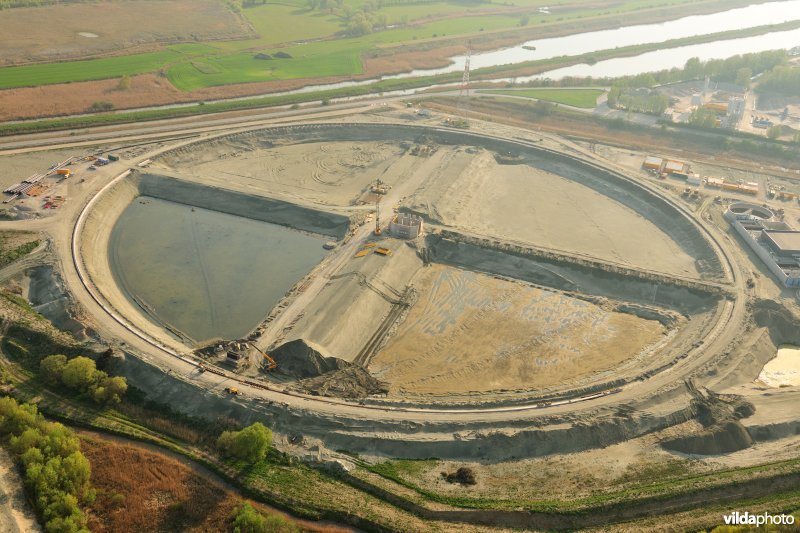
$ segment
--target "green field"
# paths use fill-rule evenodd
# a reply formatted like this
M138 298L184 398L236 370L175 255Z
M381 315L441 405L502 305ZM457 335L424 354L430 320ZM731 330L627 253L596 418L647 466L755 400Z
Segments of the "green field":
M524 16L529 31L535 27L550 31L566 24L575 25L576 21L671 5L687 4L688 0L669 0L659 3L654 0L624 0L612 7L588 8L579 0L565 0L558 5L558 16L537 13L538 6L551 5L545 0L521 0L513 4L489 2L439 1L429 3L407 2L380 3L373 0L330 0L326 8L310 9L307 1L293 0L285 3L245 8L241 11L259 35L257 39L184 44L167 47L165 51L97 59L0 68L0 89L112 78L149 72L166 71L169 79L177 88L186 91L228 84L336 76L353 76L363 73L362 57L367 53L379 53L387 48L456 39L456 44L492 33L521 30ZM361 15L369 17L374 30L360 37L346 36L348 21ZM289 53L293 58L270 61L254 59L256 53L272 54L279 50Z
M478 92L485 93L515 96L547 101L571 106L581 108L590 109L595 107L597 99L604 91L596 89L524 89L522 90L483 90Z
M160 52L90 60L8 67L0 69L0 89L51 84L94 80L111 78L157 71L166 65L183 57L181 53L169 50Z

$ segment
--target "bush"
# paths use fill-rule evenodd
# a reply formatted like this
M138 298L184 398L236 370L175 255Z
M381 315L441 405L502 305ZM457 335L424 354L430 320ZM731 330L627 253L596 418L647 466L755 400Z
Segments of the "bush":
M95 402L104 404L113 403L120 403L128 387L125 378L119 377L109 377L105 372L97 370L95 361L87 357L79 356L69 360L63 355L51 355L43 359L40 363L40 374L45 381L52 384L60 383L72 390L89 395Z
M442 475L449 483L459 483L463 485L476 485L476 478L473 470L468 467L460 467L456 472L447 474L443 472Z
M54 384L60 383L62 374L67 362L67 356L58 354L60 355L52 355L45 358L40 362L40 373L42 377L47 383Z
M233 515L233 529L234 533L289 533L299 531L295 525L279 515L272 515L264 516L255 509L248 503L244 501L236 510Z
M262 424L257 422L252 425L239 431L224 431L218 439L217 443L218 447L224 455L246 461L252 463L262 460L268 452L272 442L272 432Z
M84 392L95 382L97 372L95 364L92 359L83 356L79 356L69 360L63 369L61 376L61 380L69 388Z
M88 461L80 450L80 441L71 430L60 424L46 421L33 405L21 404L10 398L0 398L0 437L8 437L9 447L23 467L26 488L32 493L32 499L48 533L77 532L86 531L86 518L78 503L91 503L96 495L90 484L91 469Z
M114 109L114 105L110 102L104 101L96 101L88 108L88 112L106 112L110 111Z

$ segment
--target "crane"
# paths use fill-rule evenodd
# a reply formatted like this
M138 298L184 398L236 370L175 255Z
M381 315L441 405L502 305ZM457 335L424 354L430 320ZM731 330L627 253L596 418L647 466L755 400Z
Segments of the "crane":
M265 352L261 350L254 344L250 343L253 348L262 355L266 362L267 366L267 370L273 370L277 368L277 362L270 356Z
M379 207L380 201L380 197L376 199L376 223L374 233L376 235L381 235L382 231L380 225L380 212Z

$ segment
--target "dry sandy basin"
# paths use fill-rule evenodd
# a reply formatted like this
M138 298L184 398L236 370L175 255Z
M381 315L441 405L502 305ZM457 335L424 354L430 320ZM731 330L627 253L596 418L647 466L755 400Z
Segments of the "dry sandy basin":
M426 175L419 188L402 202L402 206L423 214L433 222L482 234L580 254L675 275L698 277L694 260L668 235L644 216L618 201L570 179L570 166L556 166L555 173L528 165L501 165L496 162L493 153L468 147L440 146L432 155L425 157L412 155L395 142L325 142L271 145L251 137L205 144L202 150L192 150L160 159L159 166L207 184L322 206L345 206L357 204L378 177L389 185L396 185L424 171Z
M375 142L365 143L348 142L295 144L265 148L243 140L236 143L205 144L202 151L196 150L163 158L154 165L180 172L182 175L201 180L208 185L230 188L246 192L313 202L322 205L345 206L354 204L378 177L392 185L399 179L404 179L412 169L421 164L425 159L403 154L404 150L396 143Z
M622 313L607 311L595 304L524 284L441 265L434 265L420 271L412 283L421 296L385 348L378 353L368 367L379 378L389 382L392 394L421 393L425 394L482 392L545 387L573 382L602 371L608 370L635 356L662 337L665 329L657 322Z
M452 149L444 156L447 160L420 190L406 202L409 207L447 225L464 228L481 234L526 242L539 246L584 254L602 259L677 275L698 276L694 260L657 226L620 202L564 177L527 165L499 165L490 152L471 154L464 150Z

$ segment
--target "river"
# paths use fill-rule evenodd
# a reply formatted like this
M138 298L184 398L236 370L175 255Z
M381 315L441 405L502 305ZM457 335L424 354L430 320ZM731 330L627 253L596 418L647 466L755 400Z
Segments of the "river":
M571 56L619 47L658 42L679 38L781 23L800 19L800 0L786 0L748 6L712 14L691 16L654 24L645 24L530 41L514 47L471 55L471 69L563 56ZM753 37L723 40L644 53L636 56L600 61L593 65L581 64L554 70L533 76L513 78L517 82L546 78L557 79L567 76L586 77L609 77L636 74L683 66L690 57L698 57L702 59L725 58L739 54L773 49L790 48L800 45L800 29L778 32L771 32ZM408 72L365 80L309 85L293 90L219 100L210 100L206 103L245 100L261 96L275 96L306 93L369 85L381 80L401 79L463 71L466 56L453 56L449 66L435 69L419 69ZM382 93L387 96L412 95L419 89L407 89ZM155 108L176 108L196 105L195 103L164 105ZM350 101L354 97L344 97L331 100L338 102ZM511 81L512 78L502 78L498 81ZM438 88L442 85L433 85L425 88Z

